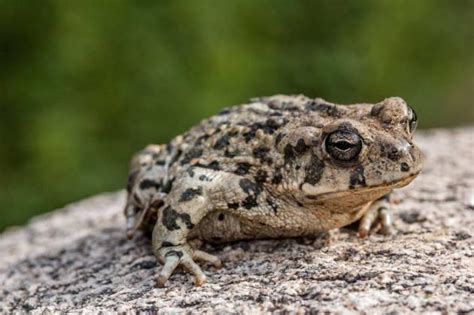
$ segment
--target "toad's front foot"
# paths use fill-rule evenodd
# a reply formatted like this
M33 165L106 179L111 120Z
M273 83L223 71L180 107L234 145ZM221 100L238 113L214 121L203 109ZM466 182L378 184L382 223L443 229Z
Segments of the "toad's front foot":
M215 256L202 251L193 249L188 245L181 245L179 246L163 247L159 250L158 257L164 265L156 281L157 287L163 287L174 271L179 266L184 267L189 272L194 275L196 286L200 286L206 281L206 277L200 267L196 264L194 260L198 260L210 263L216 268L220 268L222 264L219 258Z
M360 221L358 231L360 238L364 238L368 236L371 231L375 231L379 230L381 234L388 235L394 234L393 221L392 217L392 213L389 207L390 206L387 197L381 199L374 202L369 208L364 215Z

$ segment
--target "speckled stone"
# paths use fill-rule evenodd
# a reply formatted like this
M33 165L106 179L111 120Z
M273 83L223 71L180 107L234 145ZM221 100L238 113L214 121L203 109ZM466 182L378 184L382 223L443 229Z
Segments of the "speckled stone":
M0 313L29 312L35 313L66 312L96 313L101 311L122 312L141 311L155 313L260 313L279 312L302 313L310 312L390 314L421 313L474 313L474 127L448 131L437 130L421 133L416 140L426 155L426 169L413 183L395 194L395 223L398 233L390 238L375 234L364 240L357 239L355 230L349 228L331 232L316 239L294 239L242 242L221 246L206 246L206 250L221 257L225 266L220 270L204 267L209 280L203 287L195 288L189 275L181 272L173 275L165 289L154 288L154 275L159 269L151 252L150 241L143 236L128 242L125 237L122 209L126 198L123 192L100 195L33 219L27 226L9 230L0 236Z

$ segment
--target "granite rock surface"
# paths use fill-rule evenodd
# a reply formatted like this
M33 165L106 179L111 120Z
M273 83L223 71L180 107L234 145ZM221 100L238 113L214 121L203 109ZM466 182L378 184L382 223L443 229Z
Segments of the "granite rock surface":
M356 238L356 229L346 228L325 234L316 239L294 239L242 242L218 246L205 245L206 250L222 258L225 266L219 270L204 266L209 281L202 287L194 287L190 276L182 272L173 275L166 288L154 288L154 276L160 268L151 252L150 241L142 235L129 242L125 236L122 210L125 200L124 192L102 194L33 219L27 226L8 230L0 235L0 313L22 312L43 313L70 312L75 313L120 312L140 311L154 313L260 313L279 312L302 313L309 312L391 314L420 313L474 313L474 128L423 131L416 140L426 155L426 165L423 173L409 186L396 192L394 210L397 234L389 237L374 234L363 240Z

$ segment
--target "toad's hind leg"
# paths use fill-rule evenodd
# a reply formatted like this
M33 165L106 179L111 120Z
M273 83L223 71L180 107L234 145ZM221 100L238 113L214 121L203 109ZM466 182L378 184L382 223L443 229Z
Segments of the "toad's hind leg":
M204 283L206 278L200 267L196 264L194 260L204 261L210 263L216 267L221 267L221 261L217 257L201 251L193 249L189 244L187 238L190 232L213 208L212 202L210 196L216 193L219 189L217 185L218 180L213 181L213 176L218 173L211 170L200 168L195 168L191 171L187 171L178 176L173 184L173 188L164 200L164 204L159 213L158 219L153 231L152 244L154 253L158 259L164 265L157 279L157 286L162 287L166 282L174 271L179 266L183 267L195 276L195 282L198 286Z
M372 230L376 230L379 222L380 232L385 235L390 235L394 233L393 224L392 214L390 209L389 194L372 203L369 208L363 216L359 223L358 233L361 238L367 237Z
M164 145L150 145L136 154L132 158L127 186L127 202L124 210L127 224L127 237L131 239L136 231L150 225L153 220L154 215L153 211L159 206L160 202L166 194L161 192L167 172L164 162L163 157Z

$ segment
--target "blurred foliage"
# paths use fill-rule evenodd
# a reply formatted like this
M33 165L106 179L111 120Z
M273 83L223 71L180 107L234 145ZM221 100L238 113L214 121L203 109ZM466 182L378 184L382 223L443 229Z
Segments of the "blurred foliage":
M126 178L130 156L147 144L164 142L227 105L242 103L251 97L281 93L319 96L339 103L376 102L388 96L401 95L416 109L421 119L421 127L453 126L474 122L471 94L474 89L474 1L410 0L376 1L291 1L282 0L192 1L80 1L44 0L40 1L0 0L0 230L9 225L24 223L27 218L92 194L122 188Z

